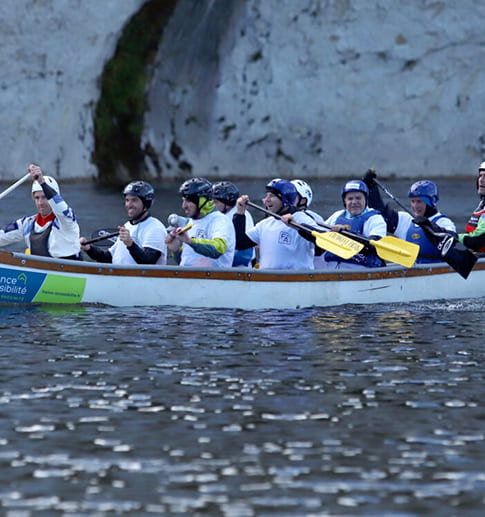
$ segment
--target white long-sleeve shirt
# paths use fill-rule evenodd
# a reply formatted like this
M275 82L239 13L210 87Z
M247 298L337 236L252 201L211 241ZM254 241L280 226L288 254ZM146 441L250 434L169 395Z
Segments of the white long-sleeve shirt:
M80 250L80 242L79 244L80 231L77 219L72 209L64 200L59 193L47 201L56 217L46 225L52 225L52 229L48 238L47 245L49 254L53 257L67 257L78 254ZM27 247L30 248L30 235L33 229L37 232L45 230L46 226L40 227L36 222L37 213L33 215L26 216L10 223L0 230L0 247L9 245L24 240Z

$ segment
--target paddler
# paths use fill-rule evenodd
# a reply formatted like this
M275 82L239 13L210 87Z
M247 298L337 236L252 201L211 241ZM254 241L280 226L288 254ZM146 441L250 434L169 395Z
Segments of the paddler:
M240 196L240 192L237 186L233 183L229 181L220 181L212 185L212 195L214 203L217 209L227 217L232 223L234 214L236 213L236 201ZM254 256L254 250L250 248L246 250L235 250L232 266L235 267L247 267L251 265L251 262ZM254 221L250 212L246 210L246 228L249 229L254 227Z
M476 178L478 195L480 196L480 201L477 207L468 221L466 227L466 232L459 234L459 240L468 248L477 252L485 252L485 161L479 165L477 180Z
M154 189L148 182L137 180L130 183L123 189L124 203L129 219L124 225L118 227L119 235L115 243L107 250L91 244L84 244L87 238L81 237L80 241L82 250L86 252L90 258L98 262L118 264L153 264L164 265L167 261L167 249L165 244L166 228L160 220L152 216L149 211L154 199Z
M217 210L212 197L213 192L212 185L206 178L194 177L185 181L179 189L182 199L182 208L189 219L187 226L174 228L167 236L165 241L169 250L175 253L181 252L180 261L180 266L201 267L217 267L230 268L233 262L235 247L235 232L231 220Z
M60 195L60 189L58 183L53 177L45 175L39 166L32 164L28 167L28 172L33 180L31 191L34 202L38 211L36 214L18 219L5 226L0 232L0 246L6 246L24 240L28 248L30 254L51 257L78 260L80 256L79 236L80 232L78 222L73 210Z
M276 178L266 184L266 194L262 201L267 210L279 216L278 218L270 216L259 222L251 229L247 228L245 214L249 200L249 196L245 195L239 197L236 204L236 213L233 218L236 234L236 249L247 249L259 245L260 260L259 269L282 269L301 270L314 269L315 243L310 240L294 228L290 227L286 223L293 221L299 224L307 224L314 227L316 222L302 211L298 211L295 206L298 195L295 185L286 179Z
M369 204L381 212L386 221L388 232L401 239L417 244L421 247L416 263L428 263L444 261L440 251L429 239L437 241L448 235L457 238L456 227L453 221L438 210L437 205L439 198L438 186L432 181L427 179L417 181L410 186L408 193L411 205L411 213L395 210L383 202L378 186L374 180L376 173L374 169L369 169L362 179L369 188ZM433 234L437 237L434 240Z
M324 219L320 214L309 208L313 200L313 191L310 185L305 181L301 179L295 179L290 181L295 187L297 191L297 200L295 204L296 209L303 212L312 219L315 223L319 224L324 223ZM323 253L319 253L317 247L314 260L314 269L325 269L326 266Z
M333 213L325 222L334 231L348 230L373 240L379 240L387 235L386 223L380 212L368 206L369 192L366 184L360 180L350 180L345 183L342 189L341 195L344 208ZM327 251L323 256L328 268L333 269L338 269L380 267L385 265L376 252L375 248L370 247L348 259L343 259L334 254Z

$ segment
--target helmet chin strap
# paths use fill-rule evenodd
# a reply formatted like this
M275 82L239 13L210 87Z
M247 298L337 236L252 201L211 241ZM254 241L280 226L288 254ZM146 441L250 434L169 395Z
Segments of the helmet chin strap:
M130 221L131 224L136 224L142 221L148 217L149 215L149 210L144 204L144 207L142 211L139 216L131 220Z
M438 211L437 209L428 205L426 205L426 207L425 214L424 214L427 218L431 217L437 213Z
M289 207L282 205L282 206L276 213L279 215L284 215L288 213L292 213L296 210L293 210L294 207Z
M304 197L303 199L300 195L300 198L298 202L297 207L299 210L303 210L307 209L307 203L306 199L304 202Z
M222 209L221 213L226 214L227 214L232 207L231 207L227 204L224 202L222 203L224 203L223 210Z
M205 200L203 204L199 207L197 202L197 213L195 218L193 219L197 219L201 213L201 212L205 205L209 202L209 198L205 198ZM200 199L199 197L199 201L200 203Z

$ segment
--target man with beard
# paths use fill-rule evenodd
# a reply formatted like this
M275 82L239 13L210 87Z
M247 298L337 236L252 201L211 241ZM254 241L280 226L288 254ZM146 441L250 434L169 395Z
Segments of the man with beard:
M150 215L149 211L154 198L154 189L150 184L144 181L133 181L126 186L123 192L125 202L125 206L129 219L123 226L119 226L119 236L114 245L107 250L85 243L87 238L81 237L80 241L82 250L86 252L94 261L117 264L153 264L164 265L167 261L167 250L164 241L166 234L166 229L162 222Z
M212 199L212 185L206 178L195 177L187 180L180 187L179 192L182 196L182 208L189 219L187 226L174 228L167 236L165 241L169 250L176 253L181 249L180 265L196 267L231 267L233 262L235 246L235 234L232 221L217 209Z

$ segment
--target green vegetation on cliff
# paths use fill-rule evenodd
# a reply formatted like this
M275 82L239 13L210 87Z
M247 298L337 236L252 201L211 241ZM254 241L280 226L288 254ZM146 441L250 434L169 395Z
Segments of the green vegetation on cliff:
M134 178L141 178L145 175L144 154L140 146L140 141L143 129L144 115L147 106L146 95L146 85L150 78L150 65L155 57L162 37L163 29L171 15L178 0L150 0L132 17L126 25L118 42L114 55L106 65L101 80L101 95L95 111L94 126L95 147L92 158L99 171L99 181L104 184L118 184Z

